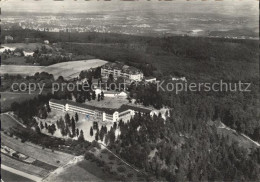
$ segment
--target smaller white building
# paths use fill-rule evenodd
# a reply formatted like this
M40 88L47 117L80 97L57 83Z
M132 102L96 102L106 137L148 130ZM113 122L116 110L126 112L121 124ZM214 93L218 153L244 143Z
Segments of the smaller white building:
M24 51L23 50L24 56L33 56L34 52L28 52Z
M8 35L6 36L5 37L6 42L8 40L14 40L14 38L12 36Z
M157 79L154 77L147 77L146 79L145 77L145 82L152 83L156 82Z
M175 81L183 81L187 82L186 78L184 77L178 77L180 78L176 77L172 77L172 80Z
M121 91L118 95L118 97L124 98L127 98L127 93L122 91L122 93Z
M116 97L118 94L118 92L112 91L105 91L104 93L104 97Z
M49 44L49 41L48 40L44 40L44 44Z
M94 90L96 94L96 95L101 94L102 90L100 89L96 89Z

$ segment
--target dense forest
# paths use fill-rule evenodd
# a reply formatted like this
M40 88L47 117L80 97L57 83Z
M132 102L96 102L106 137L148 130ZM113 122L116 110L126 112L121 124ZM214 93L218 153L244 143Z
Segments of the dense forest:
M242 40L217 38L178 36L151 37L141 36L86 32L84 33L66 33L44 32L29 30L15 29L17 30L2 31L1 41L4 42L4 35L12 35L15 42L25 42L25 38L29 37L31 41L38 42L41 40L48 40L52 43L60 42L63 49L75 55L79 55L92 56L109 61L121 61L135 66L142 69L146 76L153 75L159 77L170 75L174 76L183 75L190 79L203 80L216 80L220 79L233 80L250 80L253 78L259 78L258 42L254 40Z
M169 117L165 121L159 116L155 116L151 117L150 115L145 116L137 115L128 123L119 122L118 126L121 132L117 140L109 140L110 149L122 156L125 160L141 169L147 173L151 173L155 175L157 179L148 178L148 182L157 180L162 181L231 181L256 181L260 179L259 173L260 167L260 149L256 148L248 150L240 146L235 142L229 143L229 138L221 136L217 132L216 127L209 122L205 122L204 117L211 117L208 115L200 115L200 113L192 112L196 115L191 116L187 110L194 111L194 105L187 105L172 110Z
M197 114L204 117L205 122L211 119L211 118L220 120L225 124L241 133L243 133L249 136L256 141L260 142L260 128L259 95L260 91L257 84L252 83L250 92L246 92L236 91L238 92L226 91L219 92L211 91L207 92L203 91L183 91L177 94L173 91L169 91L157 90L156 84L142 85L135 86L134 84L129 87L130 97L136 99L136 103L141 103L146 106L152 106L159 109L164 106L174 109L183 108L183 111L180 111L179 115L196 116ZM188 105L192 105L193 109L187 109L186 106ZM164 84L163 88L166 88L165 84L171 82L169 81ZM209 119L205 117L206 114L210 116Z

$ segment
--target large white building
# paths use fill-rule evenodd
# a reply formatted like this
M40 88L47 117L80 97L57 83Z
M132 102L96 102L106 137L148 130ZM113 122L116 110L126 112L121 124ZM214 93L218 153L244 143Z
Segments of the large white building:
M134 67L125 65L121 63L107 63L101 67L101 76L105 78L108 78L111 73L115 79L119 77L122 77L131 81L141 81L143 78L144 77L142 72L138 69Z
M89 105L83 104L68 100L61 100L51 99L49 102L50 108L65 112L69 112L67 111L78 113L85 115L90 119L96 121L116 122L120 120L126 121L131 119L130 118L137 112L149 114L151 113L151 110L149 109L136 107L128 105L122 105L119 109L101 108Z

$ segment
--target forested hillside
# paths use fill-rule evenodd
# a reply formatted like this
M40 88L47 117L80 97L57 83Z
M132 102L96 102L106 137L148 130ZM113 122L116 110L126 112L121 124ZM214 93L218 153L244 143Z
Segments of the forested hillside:
M141 85L132 85L129 89L131 99L135 99L137 103L141 103L147 106L152 106L159 109L166 105L170 110L170 115L165 121L159 116L142 116L138 114L128 123L118 123L122 134L115 140L115 128L108 132L107 142L112 150L130 163L143 170L148 174L153 174L157 180L180 181L259 181L260 149L256 147L251 149L217 133L217 123L221 122L256 141L260 142L259 65L259 53L258 42L253 40L240 40L192 37L181 37L177 36L167 37L146 37L125 35L90 33L59 33L39 32L28 30L17 30L7 34L13 34L15 41L24 41L25 37L29 35L33 38L48 39L51 43L59 42L64 49L76 55L89 55L112 62L119 61L140 68L146 76L155 76L166 83L172 82L171 77L185 76L189 83L193 82L197 83L204 82L214 83L222 80L228 83L246 82L251 84L249 92L233 91L222 92L204 91L191 92L187 91L178 93L172 92L158 91L155 84ZM31 101L13 109L30 120L35 111L32 107L32 102L36 109L38 104ZM56 94L55 98L66 98L66 91ZM8 33L3 32L3 36ZM152 178L147 181L152 181Z
M52 43L60 42L67 51L79 55L89 55L110 61L122 61L140 68L143 70L146 76L153 75L160 77L170 74L174 76L183 75L190 79L205 80L215 80L220 79L233 80L250 80L259 76L258 47L258 42L254 40L242 40L215 38L178 36L164 37L151 37L113 34L99 33L70 33L40 32L32 30L20 30L16 29L8 32L2 31L1 40L3 41L5 35L12 35L15 42L24 42L26 37L31 38L30 41L48 40Z

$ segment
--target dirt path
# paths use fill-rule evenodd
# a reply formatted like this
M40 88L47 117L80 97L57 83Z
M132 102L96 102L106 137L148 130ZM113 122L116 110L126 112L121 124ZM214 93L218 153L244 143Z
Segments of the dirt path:
M112 151L105 146L104 144L99 142L100 145L113 155L126 165L133 169L134 170L139 173L141 173L145 175L145 173L140 170L139 170L130 164L125 161L120 157L114 153L112 152L114 151Z
M219 128L223 128L231 131L238 134L238 135L242 136L248 140L253 143L257 146L260 147L260 143L257 142L253 140L249 137L246 135L242 133L242 134L239 133L235 130L230 128L223 123L221 121L221 126L220 124Z

